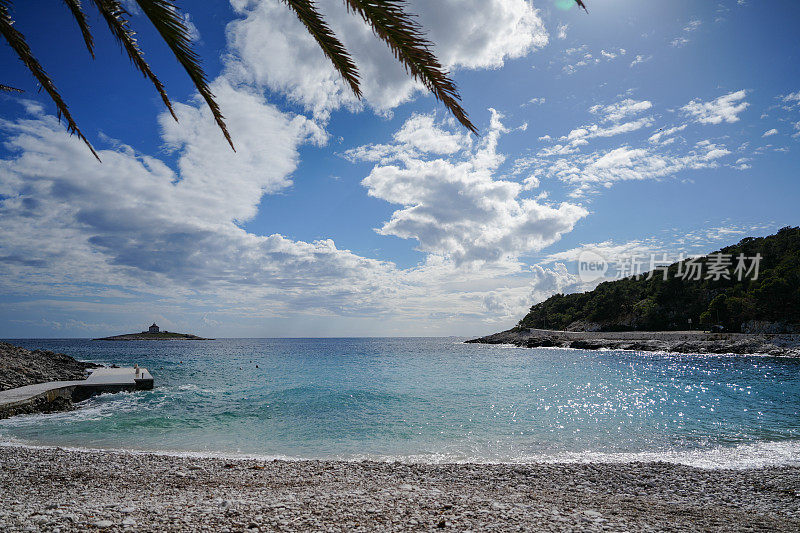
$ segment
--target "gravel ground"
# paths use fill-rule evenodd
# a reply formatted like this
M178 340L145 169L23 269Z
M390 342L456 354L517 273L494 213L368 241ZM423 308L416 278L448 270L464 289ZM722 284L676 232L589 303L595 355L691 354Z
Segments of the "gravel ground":
M86 452L7 446L0 447L0 531L70 531L100 529L111 531L441 531L800 531L800 467L782 467L746 470L705 470L663 463L526 465L438 465L393 463L306 461L297 462L190 458L113 452Z

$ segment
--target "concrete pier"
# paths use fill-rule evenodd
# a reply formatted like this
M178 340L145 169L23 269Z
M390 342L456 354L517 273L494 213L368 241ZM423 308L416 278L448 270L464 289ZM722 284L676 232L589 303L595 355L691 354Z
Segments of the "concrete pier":
M128 367L126 368L100 368L89 370L90 374L85 380L51 382L26 386L0 392L0 418L5 418L19 414L39 411L39 407L56 402L68 400L77 402L98 394L153 389L154 381L152 376L147 369Z

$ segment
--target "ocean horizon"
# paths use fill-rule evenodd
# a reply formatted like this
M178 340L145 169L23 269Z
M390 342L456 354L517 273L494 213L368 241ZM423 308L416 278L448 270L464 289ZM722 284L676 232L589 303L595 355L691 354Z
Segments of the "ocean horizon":
M395 461L421 463L494 463L663 461L707 468L741 468L800 464L800 361L791 358L550 348L527 349L503 345L464 344L464 337L331 337L107 342L78 339L13 339L14 343L29 349L52 350L97 363L147 367L155 377L155 390L104 395L79 403L77 411L20 416L0 421L0 441L6 445L53 446L83 449L111 449L194 456L245 457L294 460Z

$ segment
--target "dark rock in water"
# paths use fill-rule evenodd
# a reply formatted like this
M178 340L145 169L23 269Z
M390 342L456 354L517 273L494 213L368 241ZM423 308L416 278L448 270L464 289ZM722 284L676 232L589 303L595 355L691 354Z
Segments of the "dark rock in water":
M545 347L560 347L591 350L603 349L643 351L658 351L682 353L751 354L765 354L788 357L800 357L800 334L753 334L731 333L708 333L697 331L632 331L604 332L570 331L516 328L506 331L467 341L468 343L507 344L530 348Z
M50 400L45 397L41 397L37 398L31 402L0 410L0 418L6 418L18 415L40 413L52 413L57 412L70 411L76 409L70 398L59 396Z
M78 361L68 355L41 350L29 350L6 343L0 341L0 390L6 390L23 386L54 381L79 380L85 379L87 375L87 369L100 367L96 364Z

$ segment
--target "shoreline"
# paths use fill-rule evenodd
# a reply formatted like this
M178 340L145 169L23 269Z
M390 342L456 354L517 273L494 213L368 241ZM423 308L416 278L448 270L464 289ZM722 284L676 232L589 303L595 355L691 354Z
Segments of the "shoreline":
M393 530L397 531L510 529L563 530L707 530L734 531L749 528L791 532L800 529L800 467L773 467L744 470L709 470L664 463L596 464L417 464L305 460L293 461L184 457L0 445L0 487L0 527L11 532L32 526L46 530L74 531L95 527L108 530L191 531L202 529L237 531L310 530Z
M730 333L709 333L694 331L660 331L600 332L529 329L513 329L465 341L466 343L489 344L506 344L528 348L546 347L597 350L601 349L696 354L764 355L778 357L800 357L800 334L752 334Z
M58 450L67 452L121 455L170 457L184 459L270 462L275 461L294 463L313 462L398 464L427 466L470 465L474 466L591 465L667 464L703 470L751 470L767 468L800 468L800 439L777 441L762 441L731 446L718 446L706 449L654 450L624 452L605 451L584 451L549 453L544 452L514 459L462 458L435 456L426 456L421 454L397 455L366 454L349 456L297 456L251 452L231 452L219 450L175 450L171 449L120 447L90 447L71 444L39 443L0 436L0 448L21 448L35 450ZM35 413L27 416L35 416L42 413Z

